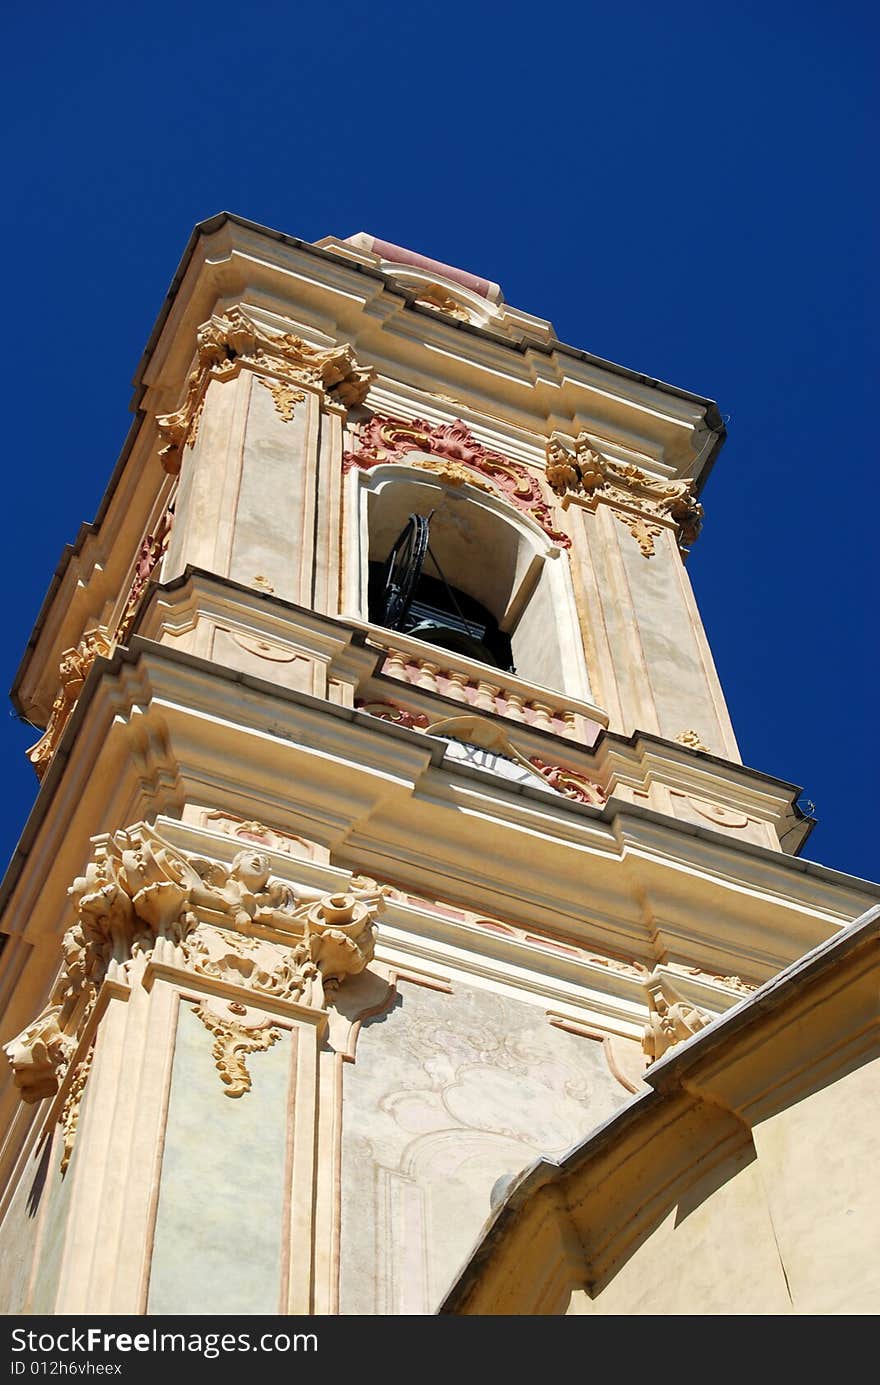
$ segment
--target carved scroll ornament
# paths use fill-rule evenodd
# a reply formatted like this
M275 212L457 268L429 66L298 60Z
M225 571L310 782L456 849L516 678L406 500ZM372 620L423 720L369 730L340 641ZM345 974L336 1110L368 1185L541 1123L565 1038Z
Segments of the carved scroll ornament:
M638 544L641 552L646 558L654 555L655 549L653 540L662 533L661 527L653 524L648 524L641 515L634 515L616 510L616 518L625 525Z
M673 970L682 974L723 986L728 989L733 990L745 995L751 994L757 989L756 985L746 982L736 974L727 975L720 973L708 972L698 967L675 963L666 964Z
M618 507L618 518L629 527L645 557L654 555L653 539L662 531L653 521L660 520L673 523L680 547L689 548L699 535L703 520L703 509L694 496L692 478L670 482L652 477L635 465L619 463L600 456L587 434L581 433L576 440L573 452L555 435L546 444L548 482L558 496L580 495Z
M196 973L242 984L254 992L321 1008L347 977L362 972L373 956L376 907L383 892L371 882L347 892L323 896L305 903L287 886L274 882L252 897L260 901L251 917L256 925L286 933L289 940L282 944L248 934L232 935L201 925L187 938L185 946L187 965ZM266 859L258 852L239 853L253 864L237 869L255 869L254 862ZM238 914L239 927L248 927L243 917Z
M557 792L576 801L596 806L604 805L606 797L601 788L586 776L572 769L546 763L537 757L530 757L529 764L535 768Z
M247 1027L238 1021L219 1016L205 1004L193 1005L193 1011L215 1039L212 1052L216 1068L224 1085L225 1095L236 1098L251 1090L252 1081L245 1060L250 1054L267 1050L281 1038L281 1030L264 1022L258 1027ZM228 1009L248 1012L245 1007L233 1003Z
M447 464L445 476L452 484L461 484L464 479L482 489L490 489L510 502L538 523L553 542L562 547L570 547L570 537L556 526L551 508L545 498L538 480L527 468L486 447L475 438L461 420L434 425L417 418L410 423L376 414L361 430L358 451L344 453L344 471L356 467L366 471L381 463L398 461L412 452L427 453Z
M649 1011L649 1017L642 1037L642 1047L650 1064L660 1058L671 1048L688 1039L712 1022L712 1016L702 1009L685 1000L671 988L668 979L655 973L651 974L646 983Z
M84 1059L77 1064L61 1114L61 1123L63 1134L63 1140L60 1167L61 1174L65 1173L72 1157L78 1125L80 1108L94 1053L94 1047L90 1047Z
M429 283L416 294L413 301L461 321L470 321L470 315L466 308L448 293L442 286L435 283Z
M214 316L197 330L197 361L187 380L183 405L173 413L156 417L163 444L159 455L166 472L178 474L184 445L195 445L201 408L209 379L233 379L244 364L270 373L279 384L272 394L283 418L298 400L290 384L304 384L321 389L331 401L346 407L362 403L375 371L359 366L351 346L344 344L321 350L293 334L271 334L256 324L239 306L222 315Z
M122 614L113 638L114 643L126 643L148 585L166 552L172 529L173 514L170 508L166 508L154 531L144 537L139 550L131 583Z
M173 517L170 508L166 508L153 531L145 536L138 551L131 583L119 621L114 629L99 627L87 632L76 647L63 651L59 667L59 689L55 697L46 730L40 738L26 753L39 779L44 777L82 690L86 678L97 656L109 657L116 645L126 643L147 588L165 553L170 536Z
M268 856L252 846L237 853L229 867L176 849L144 823L95 840L94 858L68 891L77 917L62 939L62 967L43 1012L4 1047L23 1100L33 1103L56 1092L94 1007L102 981L112 977L132 984L162 940L178 966L197 975L234 983L254 992L256 1006L262 993L321 1009L348 977L363 971L373 956L377 917L385 890L369 880L353 881L347 890L331 894L291 885L271 877Z
M321 851L318 844L305 838L273 828L253 819L245 819L228 812L218 811L206 811L203 815L203 824L236 839L265 849L313 858Z
M676 742L687 748L702 752L709 753L709 748L702 740L701 735L695 730L691 729L687 729L682 731L674 738Z
M26 753L40 779L45 775L92 665L97 657L111 654L113 638L106 629L100 627L86 633L78 645L63 652L59 667L59 690L55 697L46 730L40 738Z
M272 396L277 413L284 422L289 422L293 420L296 404L305 401L306 396L302 390L297 390L290 384L265 376L259 376L260 381Z
M425 730L430 725L430 718L423 713L413 713L393 702L358 699L354 703L357 709L377 718L411 729Z

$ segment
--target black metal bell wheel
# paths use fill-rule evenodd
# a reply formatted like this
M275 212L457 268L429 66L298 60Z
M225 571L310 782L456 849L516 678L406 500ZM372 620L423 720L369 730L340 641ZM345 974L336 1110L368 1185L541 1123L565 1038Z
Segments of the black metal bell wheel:
M386 628L399 629L409 610L428 550L430 516L411 514L407 523L395 542L386 561L383 577L384 595L383 617L381 622Z

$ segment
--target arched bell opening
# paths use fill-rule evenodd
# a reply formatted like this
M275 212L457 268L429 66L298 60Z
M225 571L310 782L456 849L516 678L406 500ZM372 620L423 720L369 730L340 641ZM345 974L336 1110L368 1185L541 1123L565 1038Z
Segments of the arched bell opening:
M502 499L482 488L477 475L473 485L446 483L441 476L417 465L398 464L376 467L359 481L366 491L362 533L366 550L364 612L372 624L395 630L455 655L505 671L541 686L584 696L586 685L570 580L558 550L538 527Z
M499 628L497 619L483 603L449 581L431 545L431 528L434 512L425 515L411 514L394 543L385 561L371 560L369 578L369 618L375 623L422 640L427 643L509 672L515 672L510 636Z

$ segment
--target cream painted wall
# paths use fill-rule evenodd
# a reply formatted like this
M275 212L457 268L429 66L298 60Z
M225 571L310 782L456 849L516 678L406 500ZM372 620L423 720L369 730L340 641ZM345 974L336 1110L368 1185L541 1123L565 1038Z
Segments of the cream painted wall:
M246 586L262 575L280 597L309 605L312 579L317 429L318 401L314 393L298 392L306 397L294 404L291 419L282 417L262 377L250 375L250 391L240 480L237 494L228 575Z
M877 1314L880 1310L880 1197L877 1193L877 1160L880 1131L880 1057L841 1075L756 1125L753 1134L760 1161L763 1185L796 1311L801 1314Z
M880 1309L880 1272L876 1250L880 1240L880 1209L876 1173L880 1058L870 1062L853 1061L847 1070L824 1082L819 1071L811 1089L789 1103L784 1089L777 1094L782 1106L755 1126L747 1146L696 1180L643 1241L636 1244L608 1281L592 1294L580 1288L572 1293L569 1313L599 1315L875 1315Z
M673 740L684 730L694 730L714 754L739 762L739 754L722 693L685 568L671 529L664 528L652 538L653 553L648 554L610 506L599 505L595 512L574 505L568 512L576 536L573 557L585 595L586 644L594 667L590 672L612 716L611 729L626 733L641 729Z
M744 1148L698 1178L644 1241L631 1247L632 1254L618 1267L612 1279L593 1296L581 1289L573 1292L569 1313L602 1316L717 1315L775 1315L791 1313L791 1304L776 1247L773 1225L766 1205L759 1166L750 1147Z
M175 507L175 519L163 568L163 580L170 580L190 565L227 576L235 501L240 477L243 437L252 380L250 373L241 371L234 379L210 381L207 387L201 419L194 445L183 447L179 486Z
M21 1314L51 1315L55 1309L77 1169L77 1149L75 1144L64 1174L60 1170L63 1136L61 1127L56 1127L50 1140L36 1144L23 1161L16 1189L0 1228L0 1315ZM88 1085L80 1101L80 1118L85 1119L89 1096Z
M209 381L194 446L184 446L173 530L163 568L164 581L179 575L188 564L251 586L258 577L258 585L283 599L309 605L312 599L320 421L319 397L311 390L297 390L279 404L262 376L244 369L232 379Z

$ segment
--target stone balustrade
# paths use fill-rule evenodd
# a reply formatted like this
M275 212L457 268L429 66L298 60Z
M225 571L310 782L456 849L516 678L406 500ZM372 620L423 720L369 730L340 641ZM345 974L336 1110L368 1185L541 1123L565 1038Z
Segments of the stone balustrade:
M412 648L405 649L402 642L388 648L380 670L384 675L426 691L436 693L474 709L496 715L591 746L608 718L600 709L561 694L539 689L500 670L496 672L438 649L436 657L423 657Z

